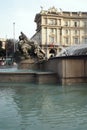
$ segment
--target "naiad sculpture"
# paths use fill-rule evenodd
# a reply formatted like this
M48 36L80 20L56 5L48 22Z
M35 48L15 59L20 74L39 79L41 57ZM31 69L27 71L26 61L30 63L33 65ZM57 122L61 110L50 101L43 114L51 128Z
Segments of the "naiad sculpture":
M22 57L25 59L33 58L37 58L39 60L44 60L45 58L45 53L38 44L37 45L34 41L30 41L27 37L22 31L21 34L19 37L18 48L21 53Z

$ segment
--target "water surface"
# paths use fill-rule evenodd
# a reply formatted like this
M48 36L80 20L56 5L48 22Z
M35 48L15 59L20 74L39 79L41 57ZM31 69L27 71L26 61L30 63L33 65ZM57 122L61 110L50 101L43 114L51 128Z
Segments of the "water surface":
M4 83L0 84L0 130L86 130L87 128L87 84L81 85L68 86L50 85L46 85L26 84L16 84L18 83L8 84Z

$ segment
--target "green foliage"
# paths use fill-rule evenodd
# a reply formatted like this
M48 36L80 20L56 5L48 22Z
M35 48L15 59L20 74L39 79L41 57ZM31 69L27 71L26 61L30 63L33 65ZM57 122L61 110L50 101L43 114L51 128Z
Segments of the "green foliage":
M12 39L7 39L6 42L5 47L7 55L9 56L13 55L14 51L14 40Z
M0 57L5 57L6 53L5 49L2 48L2 41L0 41Z
M2 48L2 41L0 41L0 48Z

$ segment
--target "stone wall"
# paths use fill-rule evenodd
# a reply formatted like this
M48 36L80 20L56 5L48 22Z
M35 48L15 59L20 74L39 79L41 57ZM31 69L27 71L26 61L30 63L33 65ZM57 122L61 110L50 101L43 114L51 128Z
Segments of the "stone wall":
M26 73L22 72L24 73L19 72L21 73L11 72L7 72L1 73L0 71L0 83L7 83L5 82L9 83L7 82L12 83L12 82L17 83L30 83L34 81L35 81L35 73Z
M57 82L63 84L63 85L72 84L83 83L87 83L87 57L85 56L67 56L62 57L54 57L46 61L44 61L41 63L36 63L27 61L22 62L19 66L19 68L25 69L29 69L38 70L44 72L52 72L54 73L54 76L53 75L53 74L47 74L43 73L44 74L40 73L35 75L36 78L34 79L35 83L36 81L40 83L43 82L43 83L48 82L50 83L51 81L51 79L53 83ZM45 79L46 75L48 79ZM52 79L55 76L56 76L55 79ZM27 79L31 79L30 77ZM50 77L49 79L49 75L50 75ZM51 75L53 76L51 78ZM57 73L57 77L56 75Z
M57 83L57 75L55 73L49 72L26 72L22 71L24 72L0 72L0 83L30 83L45 84L53 84Z
M44 69L45 71L47 70L52 71L56 73L57 73L58 77L58 82L64 85L70 84L83 83L87 82L87 57L85 56L71 56L67 57L58 57L52 58L47 61L46 61L42 64L40 64L40 69Z

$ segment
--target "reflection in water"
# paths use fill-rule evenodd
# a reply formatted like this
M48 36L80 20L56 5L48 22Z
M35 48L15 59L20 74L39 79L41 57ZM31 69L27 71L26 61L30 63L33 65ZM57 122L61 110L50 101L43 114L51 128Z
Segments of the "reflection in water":
M54 85L45 85L25 84L7 84L9 85L4 84L0 84L0 130L13 130L17 129L18 130L51 130L66 130L64 129L71 130L86 130L87 128L87 89L86 85L80 86L82 85L76 86L69 86L65 87Z

